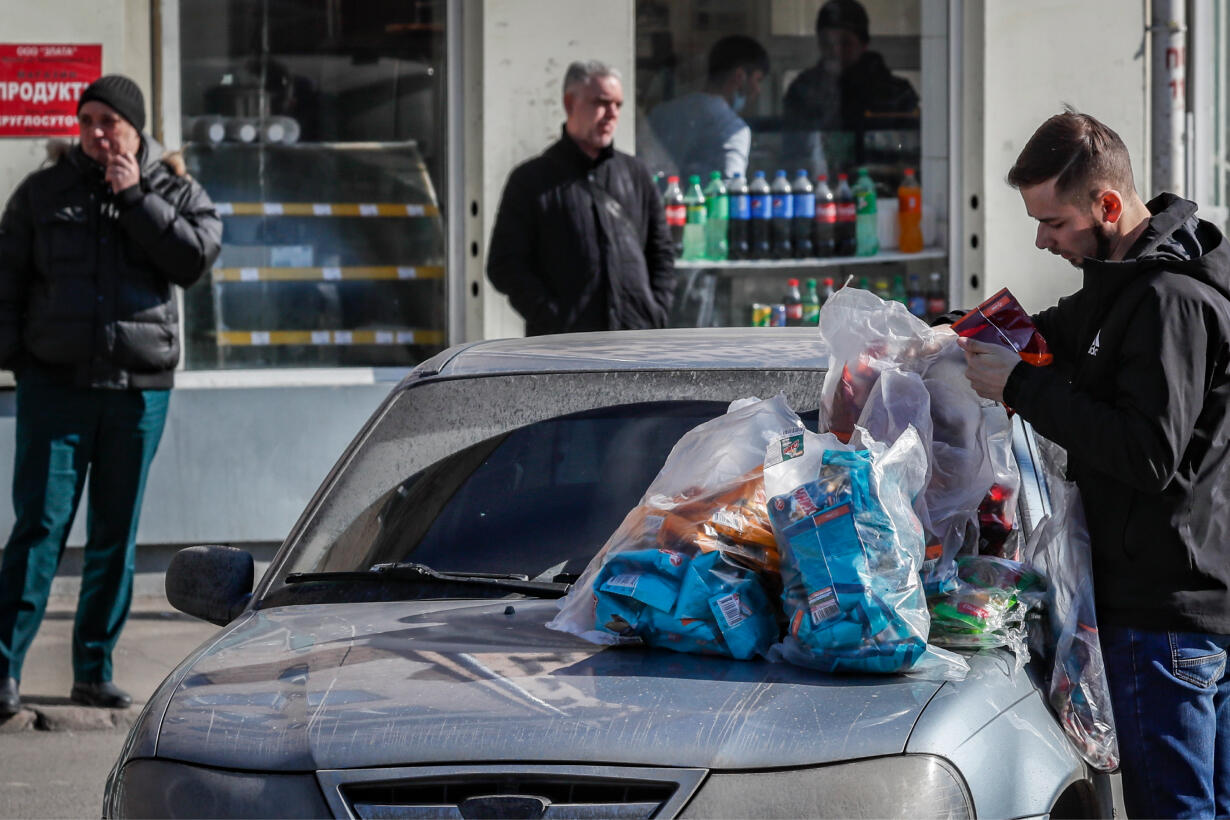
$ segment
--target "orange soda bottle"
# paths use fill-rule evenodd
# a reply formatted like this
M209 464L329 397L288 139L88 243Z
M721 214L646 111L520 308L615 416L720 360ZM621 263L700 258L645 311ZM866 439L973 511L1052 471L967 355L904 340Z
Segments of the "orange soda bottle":
M921 190L913 168L906 168L904 172L905 176L898 189L899 250L904 253L917 253L923 249L923 239L921 231Z

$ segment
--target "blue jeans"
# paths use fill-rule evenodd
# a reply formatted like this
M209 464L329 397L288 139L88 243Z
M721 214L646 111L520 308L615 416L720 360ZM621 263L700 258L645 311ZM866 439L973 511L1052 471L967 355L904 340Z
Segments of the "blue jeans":
M1120 752L1125 809L1130 817L1164 818L1230 816L1230 679L1227 675L1227 651L1230 635L1152 631L1102 626L1100 636Z

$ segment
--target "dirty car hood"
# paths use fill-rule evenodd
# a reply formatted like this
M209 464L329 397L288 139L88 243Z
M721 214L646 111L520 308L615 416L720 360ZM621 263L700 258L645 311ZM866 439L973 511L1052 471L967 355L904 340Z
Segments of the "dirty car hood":
M602 648L544 627L556 610L551 601L505 600L338 604L286 607L248 613L185 670L168 702L157 740L157 756L216 766L278 770L306 770L471 761L577 761L731 769L804 765L903 752L915 720L941 684L904 678L836 678L782 664L737 661L634 648Z

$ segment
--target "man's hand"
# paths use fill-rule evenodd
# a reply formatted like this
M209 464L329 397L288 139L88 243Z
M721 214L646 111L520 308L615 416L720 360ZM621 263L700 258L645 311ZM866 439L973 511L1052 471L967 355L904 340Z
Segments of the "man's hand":
M1013 369L1022 361L1017 353L1009 348L972 339L958 337L958 345L964 350L967 365L966 376L975 392L982 397L1002 403L1004 387Z
M119 153L111 156L107 164L104 178L111 186L113 193L118 193L139 183L140 175L138 162L132 153Z

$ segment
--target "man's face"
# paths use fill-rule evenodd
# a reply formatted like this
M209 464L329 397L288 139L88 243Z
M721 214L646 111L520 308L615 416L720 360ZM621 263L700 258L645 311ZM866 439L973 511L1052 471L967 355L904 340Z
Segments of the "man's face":
M1054 179L1039 184L1019 189L1028 214L1038 222L1035 245L1039 248L1061 256L1075 267L1081 268L1086 258L1105 259L1109 256L1111 244L1110 232L1100 219L1097 200L1084 205L1057 193Z
M856 63L866 49L865 45L857 35L845 29L831 28L820 29L818 35L821 57L830 72L839 73Z
M574 87L564 95L564 105L567 116L566 127L568 133L586 153L594 156L612 143L623 102L622 86L619 80L611 76L591 78L588 83Z
M105 166L112 157L125 153L135 155L140 145L140 136L135 127L106 104L95 100L90 100L80 107L78 118L80 140L84 153L97 163Z
M742 67L735 70L742 79L740 91L744 98L744 107L750 107L758 97L761 89L761 85L766 73L758 69L747 69Z

